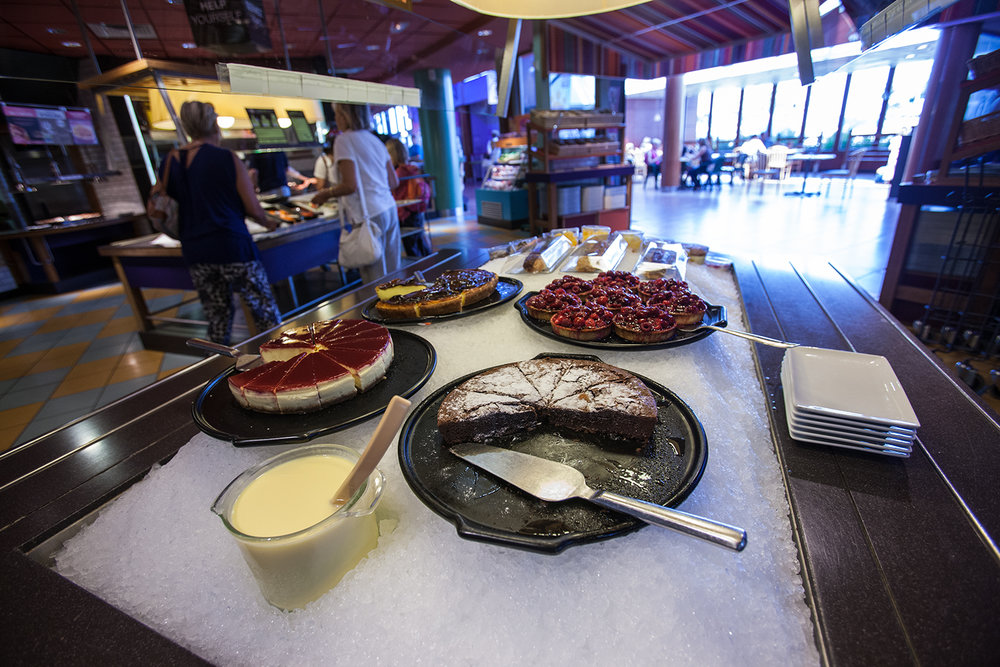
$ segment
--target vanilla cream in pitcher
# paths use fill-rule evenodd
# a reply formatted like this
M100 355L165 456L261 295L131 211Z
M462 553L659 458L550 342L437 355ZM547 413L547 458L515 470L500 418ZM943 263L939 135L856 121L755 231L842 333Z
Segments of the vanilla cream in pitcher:
M355 495L345 504L338 506L331 502L332 496L347 478L358 459L358 453L352 449L336 445L312 445L285 452L251 468L235 479L219 496L212 508L236 540L265 597L271 604L286 610L299 608L318 598L337 584L377 543L378 528L375 510L381 497L384 481L381 471L375 470Z

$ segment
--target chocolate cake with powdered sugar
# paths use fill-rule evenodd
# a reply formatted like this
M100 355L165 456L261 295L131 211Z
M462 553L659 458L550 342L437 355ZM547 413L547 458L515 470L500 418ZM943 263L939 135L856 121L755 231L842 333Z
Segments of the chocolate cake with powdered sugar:
M462 383L447 395L439 408L437 418L438 429L447 443L475 441L481 442L529 431L544 424L574 432L604 434L631 440L645 440L651 438L658 414L655 397L640 380L626 371L600 362L574 359L542 358L503 365L484 372Z

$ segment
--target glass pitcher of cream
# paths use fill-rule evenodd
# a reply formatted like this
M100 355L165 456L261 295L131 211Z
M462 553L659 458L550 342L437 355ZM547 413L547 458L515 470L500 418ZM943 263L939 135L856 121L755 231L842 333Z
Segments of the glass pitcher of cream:
M212 508L237 542L265 598L273 605L284 610L301 608L334 587L378 542L378 525L375 512L383 493L384 477L376 468L347 504L336 506L330 500L360 458L357 451L340 445L316 444L287 451L262 462L242 473L222 491Z

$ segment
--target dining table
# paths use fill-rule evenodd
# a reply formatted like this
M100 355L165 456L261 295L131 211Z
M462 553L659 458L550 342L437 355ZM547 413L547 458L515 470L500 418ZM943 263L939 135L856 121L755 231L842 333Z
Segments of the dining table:
M789 154L787 158L788 162L796 162L803 163L801 169L802 177L802 186L799 191L787 192L785 196L795 196L808 197L820 195L820 191L806 191L807 183L810 172L806 167L805 164L811 163L812 167L811 172L813 176L818 174L820 163L824 161L835 159L837 155L833 153L812 153L802 152Z
M715 331L665 344L637 348L560 341L525 316L519 302L561 274L524 274L517 260L473 248L441 248L385 279L479 267L496 272L516 293L460 316L386 324L396 341L431 367L427 376L405 389L415 407L394 448L379 464L387 479L379 546L338 587L302 612L284 613L259 600L252 578L208 505L229 479L267 455L301 443L303 439L248 444L198 424L197 410L213 383L231 371L232 360L214 355L0 456L0 601L7 636L0 653L7 665L53 661L178 664L409 662L586 664L617 659L632 664L718 664L731 662L840 665L995 664L1000 657L1000 550L1000 498L994 488L1000 471L1000 423L996 414L852 278L830 263L814 257L724 257L710 254L705 264L688 264L685 278L704 299L726 310L721 326L812 347L884 356L920 420L911 456L900 458L803 443L790 434L781 371L785 350ZM519 534L558 535L559 524L536 519L511 532L502 521L521 510L523 499L498 502L488 530L467 521L440 493L488 503L509 493L434 449L434 402L465 376L541 354L593 357L638 375L661 392L665 407L688 415L689 439L678 446L702 448L706 459L684 496L667 502L682 510L747 529L747 547L739 553L660 527L633 525L546 551L515 543ZM373 318L374 283L335 296L239 346L249 354L282 329L335 318ZM377 422L378 411L329 435L360 449ZM657 479L608 464L601 477L644 493ZM442 464L430 470L413 467L410 432L419 426L432 434L422 454ZM444 489L425 483L427 474L445 476ZM543 518L552 508L530 504Z

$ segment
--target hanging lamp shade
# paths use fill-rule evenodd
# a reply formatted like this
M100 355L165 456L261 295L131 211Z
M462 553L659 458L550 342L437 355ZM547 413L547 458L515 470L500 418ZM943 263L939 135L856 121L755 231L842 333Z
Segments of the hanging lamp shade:
M240 130L251 130L251 125L246 109L274 109L279 119L279 124L287 118L287 110L298 110L303 112L308 122L314 123L323 117L320 103L310 99L223 93L219 92L217 84L207 83L203 85L190 83L183 89L167 89L167 93L175 112L179 115L182 104L190 100L212 103L219 118L219 124L223 129ZM149 91L149 111L151 126L159 130L174 130L174 124L159 91L154 89Z
M559 19L607 12L646 3L650 0L452 0L454 3L483 14L513 19Z

